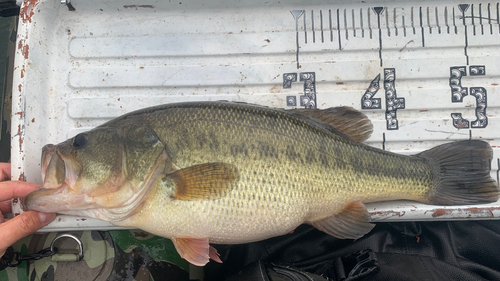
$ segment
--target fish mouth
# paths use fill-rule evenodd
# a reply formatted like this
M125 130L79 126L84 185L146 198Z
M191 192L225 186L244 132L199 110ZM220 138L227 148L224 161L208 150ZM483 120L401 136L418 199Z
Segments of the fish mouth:
M44 212L62 212L72 210L81 210L89 208L91 205L88 201L88 197L83 194L78 194L74 192L64 183L60 187L54 188L47 188L43 187L30 193L25 197L24 202L25 207L29 210L34 210Z
M25 207L29 210L35 210L45 212L61 212L69 210L84 209L91 207L88 195L78 193L74 190L73 186L79 174L79 167L71 158L71 156L67 156L60 153L55 145L49 144L42 148L42 160L41 158L42 171L43 187L31 193L25 198L24 203Z

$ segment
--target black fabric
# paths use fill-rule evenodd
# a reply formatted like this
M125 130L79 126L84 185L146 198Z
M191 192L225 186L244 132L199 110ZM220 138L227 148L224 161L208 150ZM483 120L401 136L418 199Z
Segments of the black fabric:
M238 245L214 245L220 254L224 264L210 263L205 267L205 280L224 280L236 275L248 266L261 260L270 264L286 266L302 271L320 275L331 280L340 280L335 265L335 260L369 248L376 254L380 271L358 280L500 280L500 221L488 221L422 222L392 223L378 223L372 232L356 241L337 239L306 225L301 226L292 234L253 243Z

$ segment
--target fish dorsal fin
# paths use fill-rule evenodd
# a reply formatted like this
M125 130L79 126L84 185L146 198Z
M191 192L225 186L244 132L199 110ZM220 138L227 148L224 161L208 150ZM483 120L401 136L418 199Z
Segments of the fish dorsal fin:
M351 107L343 106L341 107L334 107L326 109L293 109L294 112L311 117L315 119L320 120L328 124L331 128L343 134L342 136L356 142L362 142L367 140L371 135L373 131L373 125L366 115L358 111Z
M342 239L357 239L363 236L372 230L375 225L370 223L370 216L364 204L360 202L356 202L348 205L342 212L318 221L308 222L314 227L332 236Z
M238 181L239 177L238 169L233 164L219 163L205 163L182 169L175 172L164 177L161 183L171 197L172 198L178 200L189 200L212 199L220 198L232 190Z
M202 266L206 265L209 261L211 259L218 263L222 263L219 257L219 255L216 249L209 245L209 238L198 238L180 237L178 238L172 238L172 241L177 251L181 257L185 259L192 264L198 266Z

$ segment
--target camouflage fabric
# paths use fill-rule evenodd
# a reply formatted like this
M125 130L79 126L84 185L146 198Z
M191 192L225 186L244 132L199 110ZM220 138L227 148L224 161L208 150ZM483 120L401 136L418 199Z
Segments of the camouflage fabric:
M30 262L24 262L21 266L0 271L0 280L12 281L37 280L49 281L54 280L135 280L139 281L160 280L189 280L189 264L178 255L171 241L167 239L155 236L139 230L118 230L116 231L98 231L66 232L79 238L83 245L84 259L78 262L62 261L64 256L59 255ZM56 236L63 233L32 234L13 245L14 249L24 254L35 253L50 246ZM61 238L55 242L58 252L69 251L76 254L79 245L71 238Z

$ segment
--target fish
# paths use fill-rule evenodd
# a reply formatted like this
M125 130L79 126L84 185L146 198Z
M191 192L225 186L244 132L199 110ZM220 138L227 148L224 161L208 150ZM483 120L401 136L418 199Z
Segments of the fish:
M210 261L223 262L212 244L239 244L257 241L290 233L298 226L305 223L339 239L359 239L375 227L364 203L395 200L407 200L440 205L482 204L497 201L500 193L496 181L489 175L493 151L487 142L473 139L446 143L414 155L401 155L363 144L372 134L373 126L366 115L350 107L285 110L238 102L212 101L165 104L139 110L121 116L58 144L48 144L42 148L42 170L43 186L26 197L24 203L27 209L96 218L118 226L138 228L153 234L171 239L180 256L195 265L202 266Z

